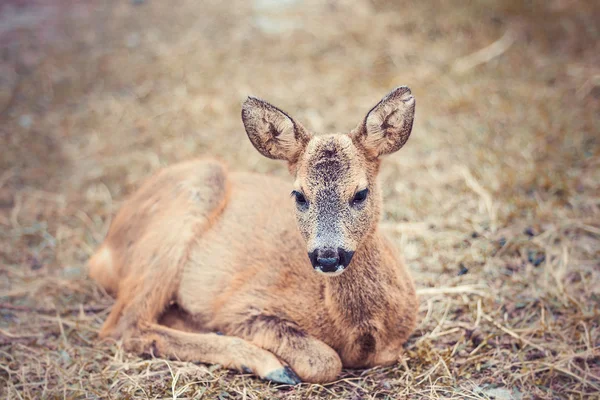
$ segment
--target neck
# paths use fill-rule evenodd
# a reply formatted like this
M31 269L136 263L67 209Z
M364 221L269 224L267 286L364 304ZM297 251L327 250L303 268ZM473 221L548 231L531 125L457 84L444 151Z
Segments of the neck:
M326 279L326 303L331 312L340 314L344 319L348 319L358 323L369 319L373 310L386 306L385 292L384 288L393 275L390 270L391 266L386 261L382 242L376 230L356 251L348 268L341 275Z

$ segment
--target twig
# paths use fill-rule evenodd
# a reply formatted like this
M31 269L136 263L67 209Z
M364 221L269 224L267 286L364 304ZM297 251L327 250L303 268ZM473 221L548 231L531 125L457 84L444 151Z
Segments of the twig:
M417 289L417 295L422 296L434 295L445 294L473 294L478 295L482 297L489 297L489 294L483 291L472 285L461 285L463 286L450 287L428 288Z
M484 64L501 55L508 50L515 41L517 37L515 30L511 28L499 39L490 45L475 52L467 56L460 58L454 62L452 69L454 72L462 74L472 69L481 64Z
M446 307L443 314L436 327L432 330L430 334L425 337L429 338L432 337L436 337L436 336L445 322L450 308L451 303L447 303ZM426 338L422 337L421 340Z
M596 385L582 377L562 367L555 365L544 363L542 368L538 368L529 372L535 374L546 371L550 371L554 370L562 373L575 379L585 385L588 385L596 390L600 391L600 386Z
M492 232L496 232L497 221L496 223L497 217L496 208L493 202L492 197L488 191L478 182L467 167L462 167L461 169L466 185L478 195L480 196L483 201L489 216L490 222L490 228Z
M474 328L477 328L479 326L482 313L482 304L481 299L478 299L477 304L477 313L476 320L474 326Z
M37 313L41 314L56 315L57 311L61 314L65 314L75 312L80 312L82 308L84 312L101 312L106 310L111 305L103 305L89 306L81 307L83 306L72 307L66 308L62 310L58 310L55 308L51 309L43 308L39 308L24 306L15 305L8 303L0 303L0 309L22 312Z
M432 332L429 336L430 339L436 338L457 332L461 330L461 328L457 327L455 327L442 332L436 333Z
M44 336L39 334L37 335L32 335L24 334L26 335L15 334L2 329L0 329L0 347L9 344L13 344L20 341L31 341L36 339L40 339Z
M65 347L65 348L69 348L70 347L64 328L62 321L62 320L59 313L56 313L56 320L58 324L62 340Z
M23 335L19 334L14 334L3 329L0 329L0 335L5 336L11 339L27 339L40 337L43 335L31 335L27 334Z
M581 87L576 90L576 96L581 100L591 93L593 89L600 86L600 74L596 74L591 77L585 81L583 85L581 85Z
M532 347L540 351L546 355L548 355L548 351L542 347L520 336L514 332L498 323L491 318L491 317L484 313L482 313L482 317L491 323L499 329L511 336Z
M72 321L65 319L59 318L59 315L53 317L42 315L40 315L40 319L56 323L60 325L67 326L71 328L75 328L80 330L84 330L89 332L98 333L98 330L83 324L77 321Z

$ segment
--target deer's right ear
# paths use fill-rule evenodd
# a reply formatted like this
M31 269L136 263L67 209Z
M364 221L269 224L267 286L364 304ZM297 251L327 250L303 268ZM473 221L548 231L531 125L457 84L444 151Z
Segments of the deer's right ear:
M262 100L253 97L249 97L243 104L242 111L242 118L248 137L256 149L263 155L269 158L289 161L291 163L295 162L310 140L310 134L299 124L294 121L291 117L281 110L274 106Z

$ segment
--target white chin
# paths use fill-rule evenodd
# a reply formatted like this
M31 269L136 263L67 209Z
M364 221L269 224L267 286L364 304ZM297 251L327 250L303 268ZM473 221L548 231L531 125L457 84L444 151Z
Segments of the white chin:
M340 265L338 265L336 271L332 272L325 272L320 268L322 267L318 266L314 268L315 270L316 271L321 274L330 277L338 276L340 275L344 272L345 268L344 266Z

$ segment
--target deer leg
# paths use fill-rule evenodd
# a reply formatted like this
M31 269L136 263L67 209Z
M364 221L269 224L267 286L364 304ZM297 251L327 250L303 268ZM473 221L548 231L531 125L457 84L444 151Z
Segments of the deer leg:
M264 379L286 384L297 384L301 381L292 370L286 366L272 353L240 338L209 333L196 333L186 332L159 325L160 317L166 309L168 315L172 311L168 304L172 296L173 280L147 278L136 285L132 283L123 285L127 290L120 290L118 299L100 333L101 337L110 337L123 340L123 345L126 350L137 354L146 353L189 361L201 362L211 364L220 364L228 368L253 373ZM177 327L177 316L166 317L163 322Z
M326 383L335 380L341 372L342 362L337 352L325 343L306 333L294 322L271 315L256 315L247 319L235 329L233 334L241 337L258 346L271 352L287 363L299 377L302 381L314 383Z
M237 337L219 335L214 333L193 333L180 331L153 323L141 323L136 331L128 333L124 336L128 337L126 344L129 349L134 349L139 353L151 353L155 356L165 357L194 362L200 362L210 364L219 364L227 368L252 373L264 379L280 383L294 385L301 382L297 375L288 367L283 364L274 354L242 339Z
M174 288L174 278L170 281L165 279L154 279L152 275L151 277L131 284L123 284L120 290L115 303L99 334L99 338L127 339L129 335L137 329L141 323L148 322L156 322L167 307L173 296Z

